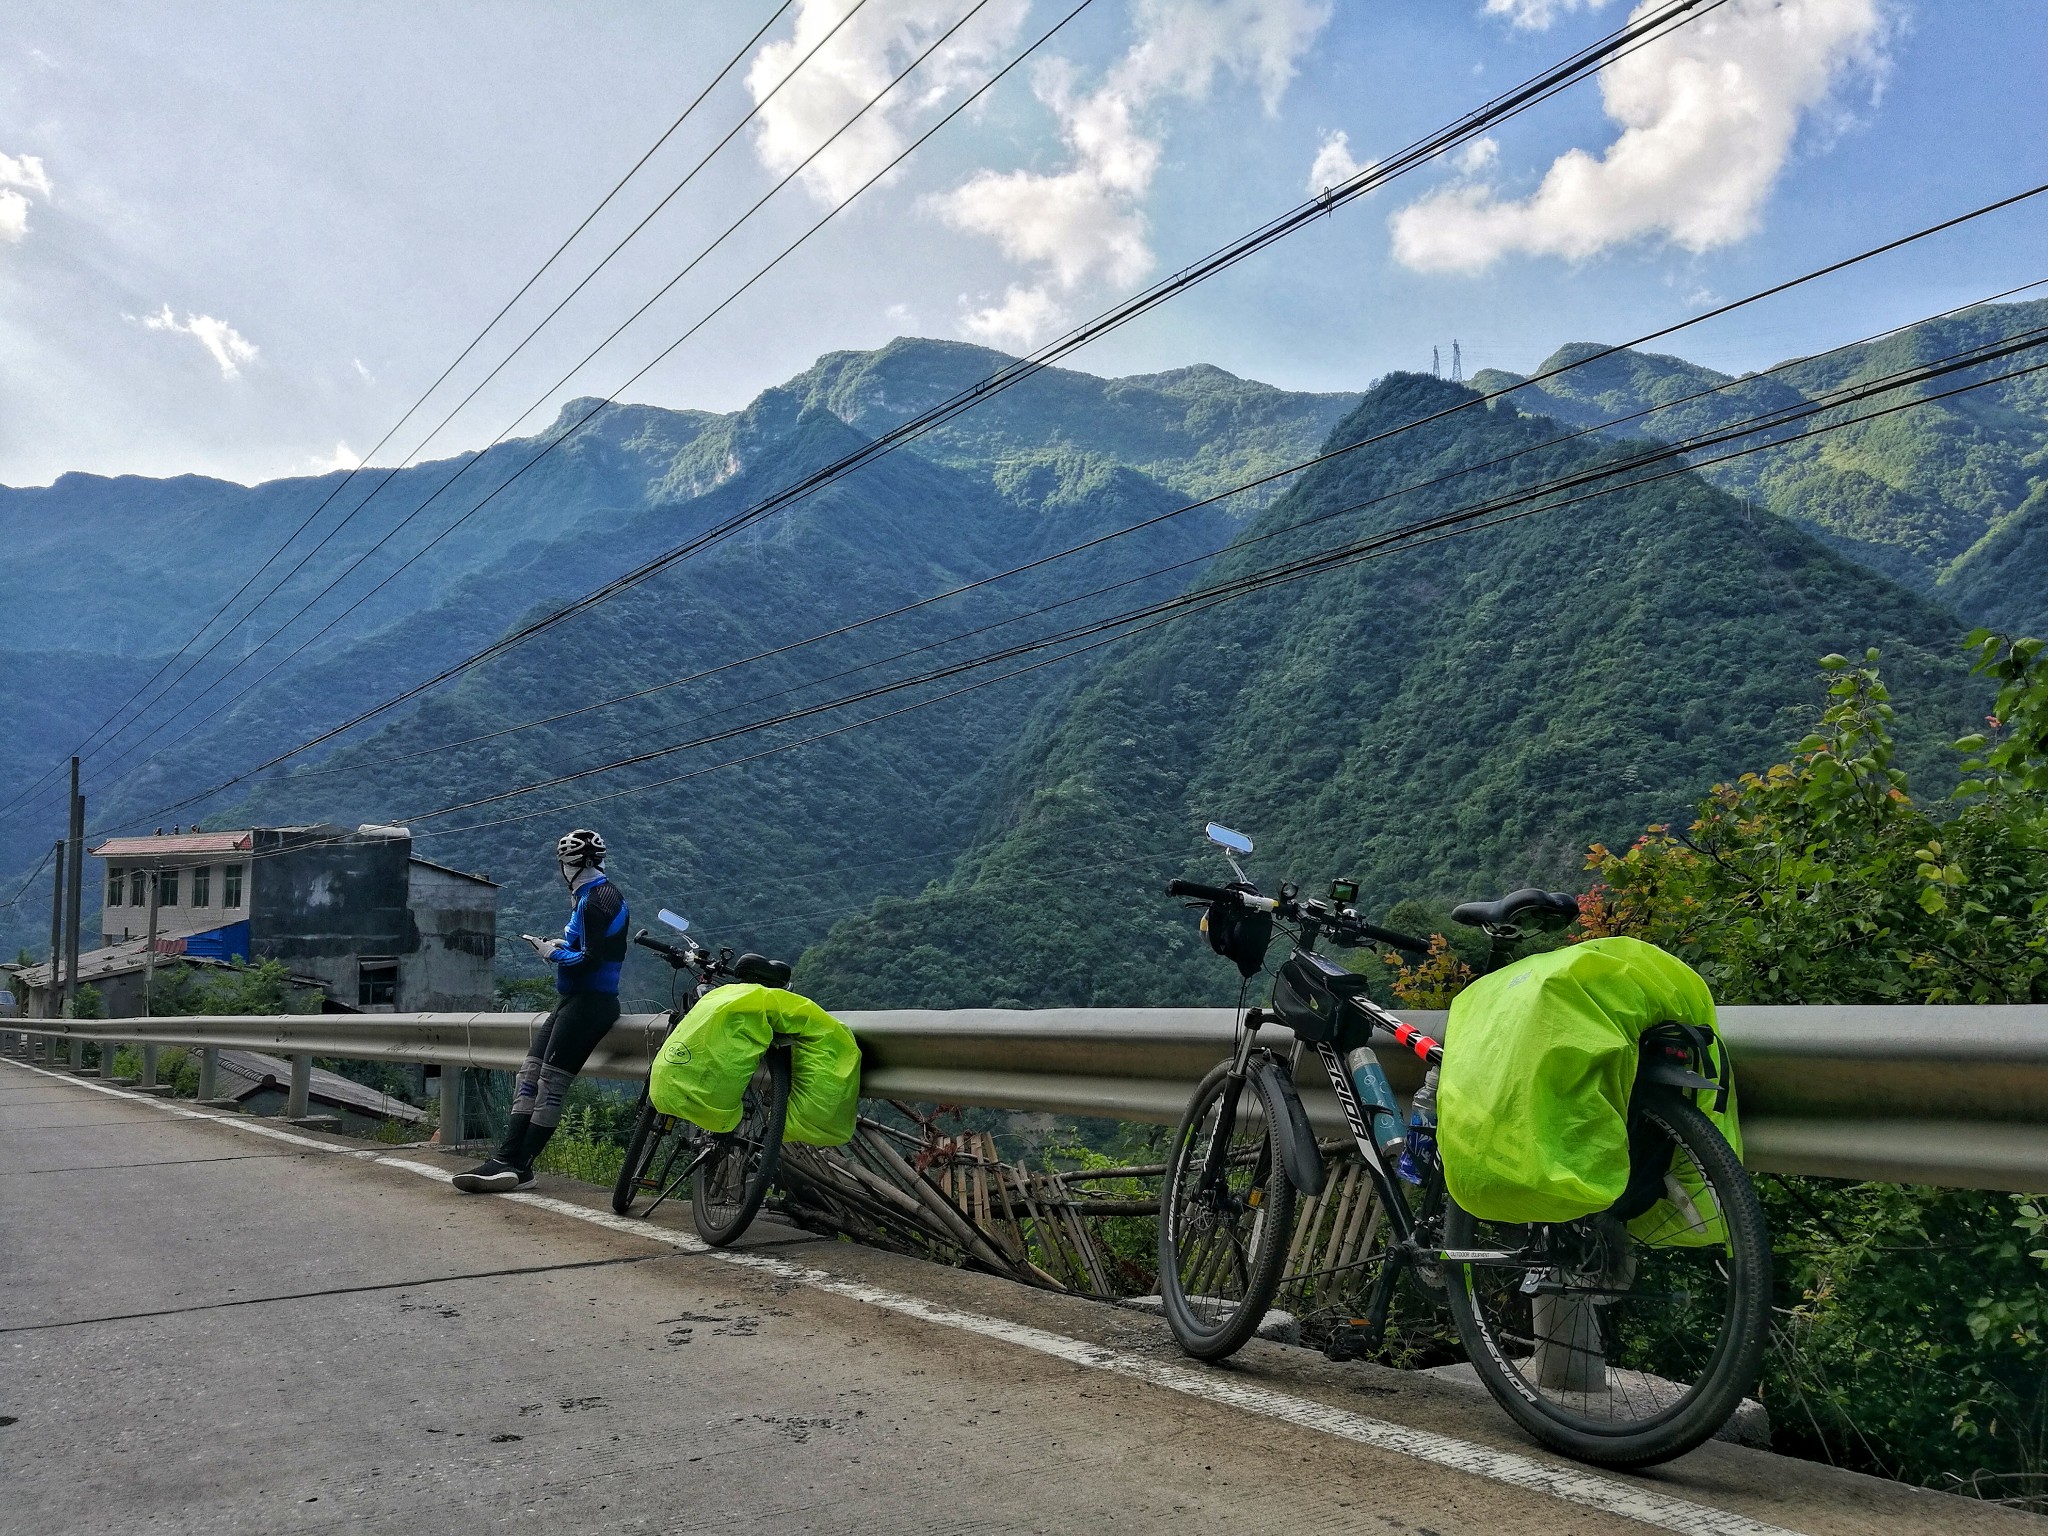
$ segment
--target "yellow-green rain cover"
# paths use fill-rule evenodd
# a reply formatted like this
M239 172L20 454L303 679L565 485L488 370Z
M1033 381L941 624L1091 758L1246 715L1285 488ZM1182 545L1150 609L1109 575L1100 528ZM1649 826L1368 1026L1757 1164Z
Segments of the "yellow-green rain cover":
M715 988L698 1001L671 1032L655 1058L647 1090L655 1109L715 1132L732 1131L741 1117L743 1095L775 1033L795 1037L785 1140L823 1146L845 1144L854 1133L859 1093L860 1049L849 1029L815 1003L789 990L737 982Z
M1449 1192L1464 1209L1483 1220L1518 1223L1570 1221L1604 1210L1620 1197L1630 1176L1626 1113L1637 1067L1639 1037L1657 1024L1671 1020L1714 1032L1716 1013L1706 983L1688 965L1650 944L1626 936L1592 940L1526 958L1472 983L1454 999L1447 1024L1439 1085L1437 1133ZM1695 1246L1725 1241L1725 1229L1690 1161L1680 1154L1672 1170L1690 1211L1665 1199L1629 1225L1645 1241ZM1712 1092L1695 1097L1739 1156L1741 1145L1732 1091L1724 1113L1714 1113Z

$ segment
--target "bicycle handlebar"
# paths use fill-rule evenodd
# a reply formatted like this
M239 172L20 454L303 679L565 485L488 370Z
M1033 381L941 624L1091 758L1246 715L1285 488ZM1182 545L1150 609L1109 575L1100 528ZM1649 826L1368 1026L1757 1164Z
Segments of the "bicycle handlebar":
M690 964L690 957L669 944L653 938L645 929L633 936L632 942L649 949L664 957L673 967L680 968Z
M1273 899L1237 889L1217 887L1177 879L1170 882L1166 893L1171 896L1186 896L1209 902L1234 903L1248 910L1268 912L1279 912L1282 904Z
M1430 950L1429 942L1382 928L1361 919L1354 919L1351 924L1363 936L1412 953L1426 955Z

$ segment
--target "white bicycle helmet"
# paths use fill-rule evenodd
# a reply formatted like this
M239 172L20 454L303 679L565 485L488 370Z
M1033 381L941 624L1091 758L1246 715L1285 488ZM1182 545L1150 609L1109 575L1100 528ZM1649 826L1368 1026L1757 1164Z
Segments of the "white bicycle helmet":
M601 866L607 851L605 842L599 833L590 829L575 829L559 839L556 848L558 862L566 869Z

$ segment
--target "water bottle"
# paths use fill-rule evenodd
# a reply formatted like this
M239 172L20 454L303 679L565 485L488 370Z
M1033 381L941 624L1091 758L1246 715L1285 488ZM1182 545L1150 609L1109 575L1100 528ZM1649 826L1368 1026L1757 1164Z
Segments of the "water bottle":
M1370 1135L1388 1158L1405 1145L1397 1104L1390 1084L1375 1052L1368 1046L1358 1046L1346 1054L1345 1062Z
M1413 1098L1404 1147L1395 1170L1398 1176L1410 1183L1420 1185L1439 1164L1435 1132L1436 1120L1435 1105L1439 1071L1433 1065Z

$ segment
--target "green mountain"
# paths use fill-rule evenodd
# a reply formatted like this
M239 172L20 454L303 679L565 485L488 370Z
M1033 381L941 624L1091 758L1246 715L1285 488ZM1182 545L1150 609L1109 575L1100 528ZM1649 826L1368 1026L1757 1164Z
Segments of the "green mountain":
M1250 509L1228 504L1171 518L1155 529L812 647L718 673L712 669L983 578L1180 507L1186 494L1125 461L1135 458L1181 485L1213 484L1223 465L1279 466L1308 454L1357 397L1292 395L1206 368L1156 379L1112 381L1051 369L1014 388L975 433L934 434L523 648L240 802L210 804L210 820L397 820L650 746L688 740L757 710L799 704L941 664L984 641L951 637L993 625L997 644L1183 584ZM821 404L829 382L838 405L874 429L999 364L997 355L941 343L898 342L879 354L841 354L729 416L636 407L607 412L287 669L208 722L225 698L320 624L317 617L222 683L212 683L251 643L239 634L188 684L191 711L154 737L130 732L100 762L141 741L112 774L87 772L95 828L162 807L386 694L854 449L867 437ZM889 697L875 712L914 709L851 734L581 810L576 800L721 760L709 749L506 806L419 823L429 852L510 879L506 931L558 921L545 849L563 815L599 821L647 893L729 925L744 920L789 952L879 891L919 888L963 848L980 814L975 784L1040 702L1067 687L1079 665L1039 670L949 705L935 687ZM114 576L68 586L43 617L70 693L12 743L26 778L63 752L248 572L249 551L281 536L334 486L331 479L246 488L211 482L112 482L71 475L49 490L0 492L0 527L44 529L37 565L74 560L95 526L116 526L125 544ZM494 450L391 551L414 549L528 460L544 437ZM357 550L432 493L463 461L409 469L334 546ZM606 711L457 747L507 724L706 671L712 675ZM146 586L165 595L135 632L94 638L117 593ZM3 822L8 864L26 865L54 831L38 806ZM463 833L444 830L560 803L562 813ZM1173 568L1036 620L1035 608ZM742 757L805 731L738 738L724 755ZM337 596L353 595L390 566L378 560ZM49 533L57 500L72 543ZM333 573L326 553L305 575Z
M1161 888L1173 874L1218 878L1224 867L1198 836L1210 817L1254 834L1262 879L1357 876L1380 912L1402 899L1461 899L1531 882L1575 887L1588 841L1627 839L1647 823L1681 814L1707 785L1777 754L1813 714L1815 657L1878 643L1907 714L1937 734L1908 744L1912 766L1928 773L1972 713L1953 618L1933 602L1853 563L1789 523L1690 476L1533 516L1260 593L1140 635L1018 748L976 842L944 880L843 923L805 957L798 982L840 1006L1171 1004L1224 998L1235 982ZM1311 472L1260 516L1203 580L1215 582L1633 450L1592 437L1545 449L1558 425L1499 407L1468 411ZM1458 384L1399 374L1379 383L1332 441L1358 440L1476 397ZM1400 488L1521 451L1516 463L1405 496ZM1305 520L1390 495L1368 511L1304 529Z
M1943 601L1969 621L2039 633L2048 623L2048 551L2042 530L2044 485L2048 485L2048 376L2036 373L1704 471L1711 481L1798 523L1852 558ZM1748 376L1739 381L1675 357L1627 351L1511 395L1518 407L1584 427L1655 409L1620 431L1669 441L1992 342L2048 326L2048 302L1979 306L1866 343ZM1875 407L1946 390L2038 359L2027 355L1872 401ZM1585 359L1599 348L1576 342L1545 360L1537 374ZM1489 392L1520 381L1515 375L1489 371L1474 377L1474 387ZM1719 392L1701 401L1687 397L1717 387Z
M1570 878L1582 845L1679 812L1709 780L1771 756L1809 715L1813 655L1878 642L1902 691L1938 698L1911 717L1932 723L1969 714L1943 602L2032 624L2042 514L2026 437L2043 414L2009 386L1997 410L1965 400L1895 444L1887 543L1826 525L1875 473L1800 444L1721 490L1682 479L1319 577L1048 666L1021 654L1003 681L920 674L1569 466L1641 451L1642 428L1586 438L1296 533L1289 522L1555 438L1561 420L1595 423L1723 381L1678 359L1623 353L1512 407L1473 412L1218 507L1163 517L1196 497L1468 395L1443 382L1395 375L1365 396L1291 394L1205 367L1117 380L1051 369L815 495L234 797L209 802L207 821L411 821L430 855L507 880L504 932L552 926L560 902L546 848L564 825L599 825L638 904L686 908L712 936L792 954L824 939L806 970L840 1000L1212 996L1220 980L1153 886L1200 855L1189 830L1204 815L1243 822L1297 874L1359 873L1387 895L1455 896L1512 877ZM769 494L988 373L1001 356L953 343L900 341L873 353L835 353L737 413L615 409L517 479L543 437L405 471L150 717L87 763L94 829L191 819L163 808L417 680ZM135 687L337 483L332 477L259 486L69 476L45 490L0 490L0 530L27 555L0 570L0 655L15 703L0 796L32 778ZM1731 419L1828 383L1809 362L1650 419L1657 432ZM0 817L0 889L11 891L59 829L50 795ZM285 614L422 503L426 509L319 610L231 672ZM41 913L34 890L0 917L0 942L34 941ZM1156 526L985 586L988 577L1161 516ZM335 499L291 560L379 482L366 475ZM1945 564L1911 566L1913 499ZM642 761L508 799L502 793L636 754ZM873 697L762 728L735 730L863 688ZM326 634L325 616L359 593L369 599ZM1873 464L1887 445L1839 435ZM401 576L395 561L446 534Z

